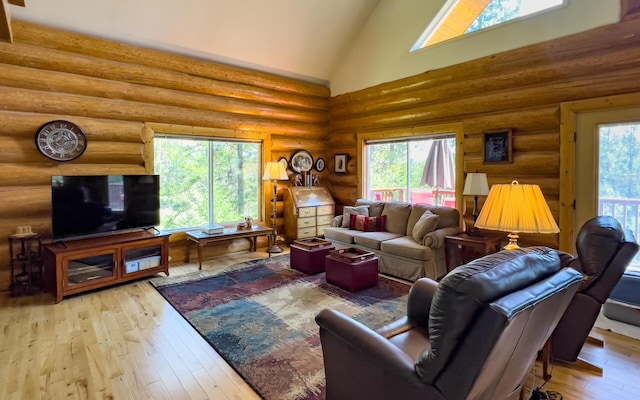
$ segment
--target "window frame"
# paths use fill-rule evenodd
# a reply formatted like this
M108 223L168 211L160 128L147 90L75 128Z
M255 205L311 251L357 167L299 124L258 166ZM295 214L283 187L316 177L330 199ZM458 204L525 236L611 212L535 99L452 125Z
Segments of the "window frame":
M171 124L153 123L145 123L143 130L143 138L145 145L144 151L145 169L146 173L153 174L155 165L153 140L156 135L171 136L177 137L182 136L187 136L195 138L216 139L226 139L236 141L261 142L261 154L259 154L259 161L260 166L259 173L259 211L259 222L265 221L266 210L265 187L262 177L264 172L266 161L271 159L271 134L252 131L240 131L221 128L215 128L175 125ZM166 229L167 232L183 232L188 230L184 228Z
M464 183L464 148L463 144L464 132L464 124L462 122L423 126L400 129L380 131L362 132L357 134L357 176L359 177L357 181L357 194L358 198L364 198L364 191L368 177L364 167L366 154L366 142L373 141L412 139L416 137L434 137L454 134L456 143L456 154L455 158L456 176L456 206L462 216L463 214L463 198L462 194Z

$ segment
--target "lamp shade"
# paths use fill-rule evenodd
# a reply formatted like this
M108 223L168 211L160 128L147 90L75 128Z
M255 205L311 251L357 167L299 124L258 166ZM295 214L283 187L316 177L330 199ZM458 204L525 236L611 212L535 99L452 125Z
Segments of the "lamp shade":
M465 185L463 191L463 195L473 195L484 196L489 194L489 189L487 181L486 173L468 173L466 178Z
M538 185L520 184L515 180L510 184L497 184L492 186L483 208L478 217L475 226L482 229L505 231L515 233L541 233L545 234L558 233L559 229L554 219Z
M266 166L264 171L263 180L289 180L284 163L278 162L268 162Z

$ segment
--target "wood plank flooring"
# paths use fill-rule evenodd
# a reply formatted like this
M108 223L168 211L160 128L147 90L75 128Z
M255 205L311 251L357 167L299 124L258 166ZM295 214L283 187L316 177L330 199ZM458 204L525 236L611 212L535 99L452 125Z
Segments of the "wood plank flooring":
M255 393L145 279L136 282L70 297L55 306L53 296L49 294L12 298L6 293L0 293L0 400L58 399L173 399L180 400L203 399L229 400L260 399ZM606 331L596 330L605 341L604 349L590 346L583 351L585 357L604 366L604 376L556 364L552 371L553 377L544 388L560 392L565 400L606 399L634 400L640 398L640 342ZM213 269L226 265L266 256L264 252L243 252L206 261L203 267ZM197 270L196 264L170 268L170 273L175 275ZM535 386L541 385L541 365L536 368Z

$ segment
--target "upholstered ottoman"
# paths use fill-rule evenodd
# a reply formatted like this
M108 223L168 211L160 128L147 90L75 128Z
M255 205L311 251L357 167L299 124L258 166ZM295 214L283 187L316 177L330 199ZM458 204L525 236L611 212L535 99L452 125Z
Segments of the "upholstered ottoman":
M332 250L326 258L325 266L327 282L352 292L358 291L369 287L374 286L378 283L378 259L374 253L364 251L354 248L345 248L347 249Z
M298 270L307 274L316 274L325 271L325 259L331 250L335 250L335 246L329 241L317 238L312 238L310 239L306 239L294 240L293 244L290 247L290 264L291 268Z

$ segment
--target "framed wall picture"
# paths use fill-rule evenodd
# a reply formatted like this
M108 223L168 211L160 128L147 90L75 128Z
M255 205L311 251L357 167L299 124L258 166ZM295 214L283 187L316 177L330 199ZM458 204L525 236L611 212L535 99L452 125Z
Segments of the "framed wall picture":
M325 160L322 158L318 158L316 161L315 166L315 168L318 172L322 172L325 168Z
M302 150L297 150L292 156L290 160L291 169L295 172L300 173L304 171L307 172L311 170L314 165L314 160L310 153L306 151Z
M346 173L347 171L347 155L345 154L336 154L335 157L335 172L338 173Z
M512 163L512 129L501 129L485 132L483 133L483 139L484 163Z

